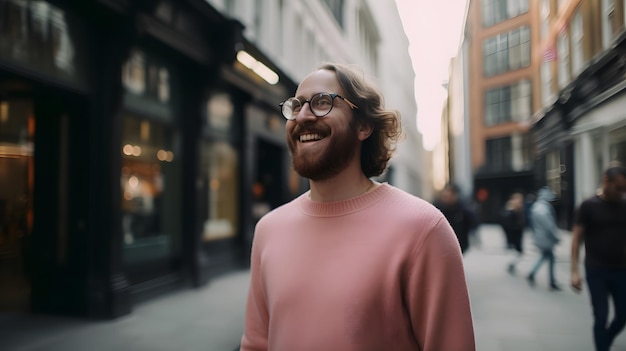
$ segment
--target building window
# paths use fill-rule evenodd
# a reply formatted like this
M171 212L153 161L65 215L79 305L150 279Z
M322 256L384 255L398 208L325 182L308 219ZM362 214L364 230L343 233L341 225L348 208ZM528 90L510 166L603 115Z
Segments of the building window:
M207 242L234 237L239 233L240 213L240 166L239 153L236 146L240 131L240 126L234 118L237 107L232 100L232 96L226 91L217 90L211 92L206 100L203 136L200 155L200 187L198 191L201 195L199 204L202 223L202 240Z
M490 38L486 39L484 43L484 76L491 76L529 66L530 62L530 27L524 26L507 33L502 33Z
M611 162L616 161L620 162L622 165L626 165L626 127L622 127L609 132L609 158Z
M121 81L124 88L122 140L121 146L122 164L120 175L122 220L122 230L124 241L124 261L130 266L171 259L175 255L179 254L180 247L181 199L180 195L181 157L176 127L175 109L176 91L173 87L176 81L170 65L161 61L158 57L139 49L133 49L127 61L123 64Z
M344 1L342 0L323 0L323 2L327 7L328 8L339 25L339 26L343 28L344 24L343 19L343 15Z
M571 29L571 50L572 72L574 75L578 75L582 70L584 64L583 37L583 19L580 10L577 10L574 15L572 22Z
M120 181L122 190L122 229L124 241L124 258L126 263L130 265L165 259L176 253L175 248L179 231L181 202L180 195L180 155L177 151L174 131L165 125L130 115L124 117L124 124L122 132L122 165Z
M490 172L497 172L508 171L512 169L512 161L511 157L512 153L511 137L504 137L502 138L490 139L486 140L486 169Z
M495 88L487 91L485 95L485 125L490 126L513 121L522 121L528 119L531 114L531 86L529 80L524 80L509 86Z
M482 21L484 27L489 27L508 19L513 18L528 12L528 0L484 0L482 3Z
M560 88L564 88L568 84L570 80L570 72L569 61L570 57L569 52L569 36L565 29L563 30L558 37L557 46L558 68L558 83Z
M522 171L531 169L531 143L528 134L515 134L506 137L490 139L486 140L486 163L485 170L490 173L498 172Z
M602 41L604 49L608 49L619 31L620 27L620 22L617 17L615 9L616 5L614 0L602 0Z
M561 195L561 177L562 169L560 155L560 150L554 150L546 154L546 184L553 192L559 196Z
M201 156L202 188L204 192L204 198L200 203L203 213L203 224L202 235L203 241L211 241L233 237L238 233L239 215L239 159L237 150L227 142L219 141L204 141Z

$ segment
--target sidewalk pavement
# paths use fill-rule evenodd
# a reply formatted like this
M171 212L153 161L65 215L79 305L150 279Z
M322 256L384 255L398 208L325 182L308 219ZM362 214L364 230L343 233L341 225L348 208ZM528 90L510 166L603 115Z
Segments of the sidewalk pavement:
M0 315L0 350L23 351L107 351L111 350L150 351L188 350L234 351L239 343L242 331L249 275L249 271L237 271L214 279L207 286L197 289L182 290L135 306L131 315L111 321L98 321L31 315ZM530 287L524 278L539 255L528 232L524 239L525 256L518 267L518 275L511 275L505 270L512 253L504 249L504 236L499 227L492 225L482 225L478 232L482 242L480 246L474 243L464 257L475 327L477 351L561 351L593 351L591 310L586 290L578 294L569 289L569 255L571 234L562 231L562 241L556 250L556 276L564 290L559 292L548 291L547 267L542 267L536 277L536 287ZM626 331L617 338L612 351L626 351Z

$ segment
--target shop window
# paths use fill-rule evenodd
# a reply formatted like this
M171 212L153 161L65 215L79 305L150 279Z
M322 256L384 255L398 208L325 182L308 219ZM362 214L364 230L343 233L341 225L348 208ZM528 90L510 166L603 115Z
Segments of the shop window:
M238 225L240 221L239 214L239 156L237 150L228 143L219 141L215 142L205 141L203 145L201 156L201 170L205 201L201 201L203 209L203 228L202 237L205 242L233 237L238 233Z
M561 164L560 150L554 150L546 154L546 184L556 195L561 196L561 175L564 171L564 165Z
M83 67L85 59L79 59L77 50L85 40L79 35L84 32L76 18L71 18L64 10L44 1L27 1L9 0L0 2L0 58L14 63L64 80L74 84L81 88L85 88L86 84Z
M166 121L172 121L174 104L173 104L171 84L172 78L170 68L153 57L140 50L134 50L128 59L124 64L122 70L122 83L125 89L124 100L124 104L126 108L156 117Z
M622 164L622 165L626 165L626 127L622 127L609 133L609 151L610 161L616 161Z
M125 261L131 264L168 258L178 250L176 237L179 231L181 211L180 186L180 155L177 151L175 132L165 125L128 115L123 119L122 152L122 165L120 181L122 192L121 206Z
M233 115L234 107L230 97L227 93L216 93L207 100L206 109L206 117L205 124L209 130L213 130L221 132L230 132L233 126Z

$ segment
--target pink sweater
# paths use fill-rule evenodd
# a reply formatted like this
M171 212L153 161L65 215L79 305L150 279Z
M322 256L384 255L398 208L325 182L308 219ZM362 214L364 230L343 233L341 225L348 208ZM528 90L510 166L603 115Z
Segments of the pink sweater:
M451 227L441 213L428 203L387 184L373 191L345 201L327 203L313 202L305 194L268 214L260 220L256 228L251 258L251 278L241 350L305 351L310 350L391 350L460 351L475 350L472 318L460 247Z

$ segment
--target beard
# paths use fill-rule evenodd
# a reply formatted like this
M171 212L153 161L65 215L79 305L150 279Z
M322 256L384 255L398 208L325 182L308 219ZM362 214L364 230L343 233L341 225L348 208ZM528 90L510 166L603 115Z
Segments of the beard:
M346 130L336 131L331 135L327 132L316 131L314 128L304 128L308 131L321 134L330 139L327 146L321 152L310 150L297 149L298 138L291 137L287 139L292 158L293 169L302 177L315 181L319 181L329 179L343 171L352 160L355 155L360 142L357 137L356 128L355 123L351 122ZM301 128L296 128L293 135L298 135Z

